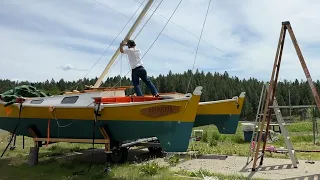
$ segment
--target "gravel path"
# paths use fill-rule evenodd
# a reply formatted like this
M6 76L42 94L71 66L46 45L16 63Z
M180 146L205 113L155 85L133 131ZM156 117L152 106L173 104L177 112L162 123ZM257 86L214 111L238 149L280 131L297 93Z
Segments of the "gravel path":
M268 158L264 158L263 165L256 170L256 172L251 172L252 166L252 162L248 165L246 165L247 159L246 157L230 156L224 156L206 155L198 158L183 162L172 169L176 170L183 169L185 170L196 171L201 168L211 172L233 175L234 174L240 174L250 178L277 179L320 179L320 161L315 161L315 164L306 163L306 160L299 160L298 168L293 168L290 159L282 159ZM259 165L260 159L257 161L257 165Z

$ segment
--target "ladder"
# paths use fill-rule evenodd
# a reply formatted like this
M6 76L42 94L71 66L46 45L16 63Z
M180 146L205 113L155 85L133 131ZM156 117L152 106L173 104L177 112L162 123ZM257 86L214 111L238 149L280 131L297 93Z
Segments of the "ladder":
M273 108L275 112L277 121L278 121L280 129L281 129L281 133L284 138L285 143L288 150L288 153L290 158L292 162L293 167L296 168L297 168L297 164L299 164L299 162L296 156L295 151L293 147L292 142L291 142L289 134L286 128L284 127L285 123L282 116L279 106L277 102L276 98L274 98L273 105L272 109Z
M269 86L266 98L265 105L263 109L263 115L260 126L259 139L257 143L257 147L253 150L255 151L254 156L253 162L252 171L256 171L256 165L260 149L260 144L262 132L267 122L266 129L266 136L268 135L270 120L271 113L271 108L269 107L273 105L273 103L277 85L282 56L284 44L286 32L288 31L295 49L301 65L306 77L308 82L315 101L319 111L320 111L320 98L316 88L313 82L310 74L301 51L298 44L295 36L293 30L289 21L284 21L281 28L279 40L275 58ZM261 155L260 160L260 165L263 165L263 160L266 142L266 137L263 141L263 146ZM288 136L284 139L288 139L289 143L289 138Z
M253 142L253 138L256 133L256 127L261 121L261 115L263 110L263 106L262 108L265 99L266 93L266 84L263 84L260 96L260 98L257 111L255 120L254 124L254 128L253 133L251 138L251 142ZM253 150L256 148L252 149L252 144L250 143L249 146L249 156L247 158L247 166L253 159ZM257 138L258 137L256 134L254 141L254 146L256 146ZM249 158L251 155L251 159L249 162ZM259 119L259 121L257 120ZM257 122L258 121L258 124Z
M297 168L297 164L299 164L299 162L297 158L288 132L284 125L285 125L285 120L284 122L283 117L277 101L275 97L274 98L272 106L273 107L267 107L273 109L276 116L277 121L279 124L280 130L285 142L292 164L294 168ZM264 84L262 88L261 94L255 121L254 126L255 127L259 124L260 124L262 115L264 115L260 112L263 111L263 104L261 103L264 103L266 99L266 93L268 89L268 84ZM247 166L253 159L253 150L256 149L256 148L258 133L256 134L256 128L254 130L251 138L251 142L254 142L254 148L252 148L252 143L249 144L249 155L247 158ZM262 154L261 154L257 157L260 158ZM251 161L249 161L249 157L251 157ZM255 133L256 135L254 138ZM264 137L267 138L269 137Z

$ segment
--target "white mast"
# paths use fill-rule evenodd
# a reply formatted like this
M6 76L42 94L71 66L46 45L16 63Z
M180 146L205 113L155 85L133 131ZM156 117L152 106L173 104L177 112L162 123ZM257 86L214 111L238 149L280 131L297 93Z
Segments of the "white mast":
M143 17L146 13L147 11L150 7L153 2L153 0L148 0L148 1L144 8L141 12L140 14L131 28L127 34L124 40L125 41L129 40L131 36L137 27L138 25L141 21ZM119 46L115 53L112 57L108 64L98 79L93 87L94 88L98 88L101 84L102 81L106 75L110 68L112 64L113 64L120 52L120 48Z

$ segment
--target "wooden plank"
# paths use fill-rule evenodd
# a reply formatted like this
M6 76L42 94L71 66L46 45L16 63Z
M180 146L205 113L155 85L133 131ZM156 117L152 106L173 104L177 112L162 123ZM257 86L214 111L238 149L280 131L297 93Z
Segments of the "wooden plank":
M315 105L300 105L296 106L269 106L269 108L313 108L318 106Z
M75 139L59 138L50 138L50 142L66 142L83 143L92 143L92 139ZM106 139L94 139L95 143L99 143L104 144L110 143L110 140ZM47 138L33 138L34 141L47 141Z

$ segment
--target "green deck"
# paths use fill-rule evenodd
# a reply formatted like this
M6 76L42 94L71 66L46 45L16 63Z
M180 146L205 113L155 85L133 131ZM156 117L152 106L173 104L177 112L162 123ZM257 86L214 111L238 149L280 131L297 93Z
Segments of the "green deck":
M193 128L193 123L180 123L176 121L172 122L161 122L150 121L146 122L138 121L97 121L95 130L95 139L104 139L97 126L103 126L106 128L109 135L112 140L117 141L134 140L154 136L159 139L163 150L170 152L185 152L188 148L190 136ZM92 139L93 120L77 120L73 122L72 120L63 120L59 119L57 124L57 120L50 120L50 138L65 138L88 139ZM19 135L31 136L28 130L29 126L35 125L40 132L40 137L47 137L47 131L48 119L21 119L16 134ZM12 132L18 122L17 118L0 118L0 128L7 131ZM60 124L60 128L58 128L58 123Z
M197 115L196 118L194 125L194 127L196 127L214 124L215 125L216 125L218 129L221 134L235 134L238 126L238 123L240 119L240 115L232 115L228 114L226 115Z

